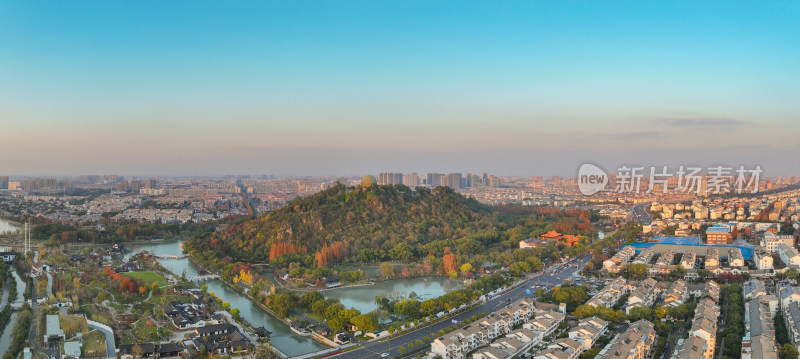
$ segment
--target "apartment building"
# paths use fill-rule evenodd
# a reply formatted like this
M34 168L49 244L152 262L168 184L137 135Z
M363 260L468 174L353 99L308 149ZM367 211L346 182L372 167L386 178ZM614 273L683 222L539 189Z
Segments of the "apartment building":
M769 231L765 231L762 236L760 244L768 251L772 253L777 253L779 244L785 244L789 246L794 246L794 237L791 235L777 235Z
M632 263L635 264L650 264L651 261L655 254L655 251L651 248L647 248L641 252L636 257Z
M603 262L603 268L606 272L613 273L618 273L621 269L624 264L628 263L635 254L635 249L630 246L626 246L619 251L613 256Z
M778 355L777 351L773 318L773 314L770 310L770 303L762 296L745 302L745 314L744 318L745 328L745 334L742 340L741 359L777 359Z
M679 264L684 268L687 269L693 269L695 265L696 257L697 257L695 252L690 250L691 251L684 252L682 256Z
M653 348L653 345L656 339L656 334L653 323L645 320L640 320L631 324L626 331L618 335L597 355L596 359L644 359L649 357Z
M599 338L604 335L608 328L608 322L597 317L591 317L579 321L578 325L568 333L568 337L579 342L582 342L584 349L591 348L597 340Z
M650 307L654 304L658 296L659 292L658 288L656 287L657 281L652 278L648 278L639 283L632 292L628 298L625 310L629 314L631 309L641 306Z
M705 260L704 264L705 264L706 269L713 267L717 267L720 265L719 258L719 251L717 248L713 247L708 247L706 254Z
M745 265L744 258L742 254L740 249L736 248L731 248L729 251L729 256L728 258L729 262L729 266L734 267L744 267Z
M686 340L680 350L673 355L673 358L680 359L713 359L716 340L717 326L720 310L719 306L710 298L705 298L698 303L689 333L690 337Z
M789 266L800 266L800 254L796 248L785 243L780 243L777 248L777 252L782 262Z
M795 302L800 303L800 287L796 287L789 285L781 285L778 290L778 295L780 302L780 307L785 309L790 303Z
M754 250L753 259L754 263L757 269L762 270L774 269L774 260L771 253L762 247L758 247Z
M666 293L664 297L664 304L669 306L676 307L685 303L688 296L688 292L687 283L682 280L676 280L670 288Z
M784 318L788 336L791 343L800 349L800 304L797 302L791 302L783 308Z
M759 280L751 280L747 282L743 285L744 296L745 300L753 299L763 295L767 295L766 285L763 281Z
M608 284L597 294L590 299L586 304L597 307L598 306L612 308L630 289L630 287L625 279L620 276Z

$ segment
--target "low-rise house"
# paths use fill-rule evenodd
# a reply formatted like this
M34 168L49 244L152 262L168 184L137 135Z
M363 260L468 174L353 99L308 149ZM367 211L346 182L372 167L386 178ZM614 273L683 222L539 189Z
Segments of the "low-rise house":
M472 359L502 359L510 357L505 351L491 347L487 347L476 352L472 355Z
M16 257L16 254L12 252L0 252L0 260L1 260L6 263L10 263L14 261Z
M210 353L235 355L241 355L249 350L251 344L249 340L241 334L235 326L226 324L217 324L203 327L199 327L195 329L196 337L192 340L192 344L199 350L203 348Z
M59 315L47 315L45 321L46 319L46 331L44 337L44 342L47 343L65 340L65 334L60 325Z
M149 358L154 356L156 352L156 348L155 344L151 343L141 343L139 344L124 344L119 346L118 356L122 359Z

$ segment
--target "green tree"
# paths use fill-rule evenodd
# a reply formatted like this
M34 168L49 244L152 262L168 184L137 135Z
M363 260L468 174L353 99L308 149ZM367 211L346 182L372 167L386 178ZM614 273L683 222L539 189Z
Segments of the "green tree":
M779 352L780 359L797 359L798 357L798 352L797 348L793 345L789 343L785 343L787 344L784 344L780 347Z
M369 332L377 330L378 326L378 321L376 317L372 315L368 314L362 314L354 317L350 319L350 323L357 327L358 329L366 332L369 331Z

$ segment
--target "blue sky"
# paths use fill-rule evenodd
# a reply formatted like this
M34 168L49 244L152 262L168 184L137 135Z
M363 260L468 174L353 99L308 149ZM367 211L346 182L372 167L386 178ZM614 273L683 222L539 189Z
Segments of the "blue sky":
M278 2L168 1L75 1L65 2L7 1L0 4L0 148L7 156L0 164L6 174L118 173L123 174L345 174L387 171L485 171L513 175L571 175L581 161L592 160L613 168L619 164L762 164L769 175L800 173L800 135L800 2L706 1L293 1Z

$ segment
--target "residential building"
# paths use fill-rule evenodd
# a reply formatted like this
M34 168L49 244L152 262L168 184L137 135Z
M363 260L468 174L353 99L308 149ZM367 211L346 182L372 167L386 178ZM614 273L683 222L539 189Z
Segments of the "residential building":
M744 267L745 265L744 258L739 248L730 248L728 256L729 266L734 267Z
M707 244L726 244L730 243L732 236L731 231L729 225L723 225L710 227L706 230Z
M757 269L762 270L774 269L774 260L771 253L762 247L757 247L754 251L753 257L753 261Z
M786 326L789 339L791 343L800 349L800 305L796 302L791 302L783 308L785 326Z
M709 247L707 250L705 260L705 266L707 269L711 267L716 267L720 265L719 260L719 252L717 248L713 247Z
M599 306L611 308L631 289L627 282L623 277L619 277L608 284L597 294L590 299L586 304L593 306Z
M778 246L777 252L782 262L788 266L800 266L800 254L794 246L790 246L784 243L780 243Z
M695 264L696 259L696 255L694 251L688 251L684 253L683 254L679 263L683 268L688 269L693 269Z
M688 291L686 282L682 280L678 280L673 283L670 289L666 293L664 300L664 304L670 306L676 307L684 303L688 297Z
M745 336L742 338L741 359L778 359L775 335L775 331L773 319L773 313L770 312L769 303L759 297L745 302L745 314L744 318L745 328Z
M789 246L794 246L794 237L791 235L777 235L769 231L765 231L762 236L760 244L768 251L772 253L777 253L779 245L783 243Z
M656 287L657 281L652 278L647 278L639 283L631 293L627 301L626 308L625 306L626 313L630 313L631 309L641 306L650 307L654 304L658 296L659 292L658 288Z
M790 303L795 302L800 302L800 287L797 287L789 285L780 285L778 291L778 295L780 302L780 307L785 309Z
M753 299L763 295L767 295L767 290L764 281L758 280L753 279L745 283L743 288L745 300Z
M635 258L635 260L631 263L636 264L650 264L655 253L653 249L652 248L648 248L644 250Z
M630 246L626 246L619 251L613 256L607 260L603 261L603 269L610 273L618 273L621 269L623 264L628 263L635 254L635 249Z
M568 334L568 337L579 342L582 342L584 349L591 348L600 337L605 334L608 328L608 322L597 317L591 317L579 321L578 325L571 330Z
M597 355L596 359L644 359L650 356L656 338L656 334L653 323L645 320L640 320L631 324L626 331L618 335Z

